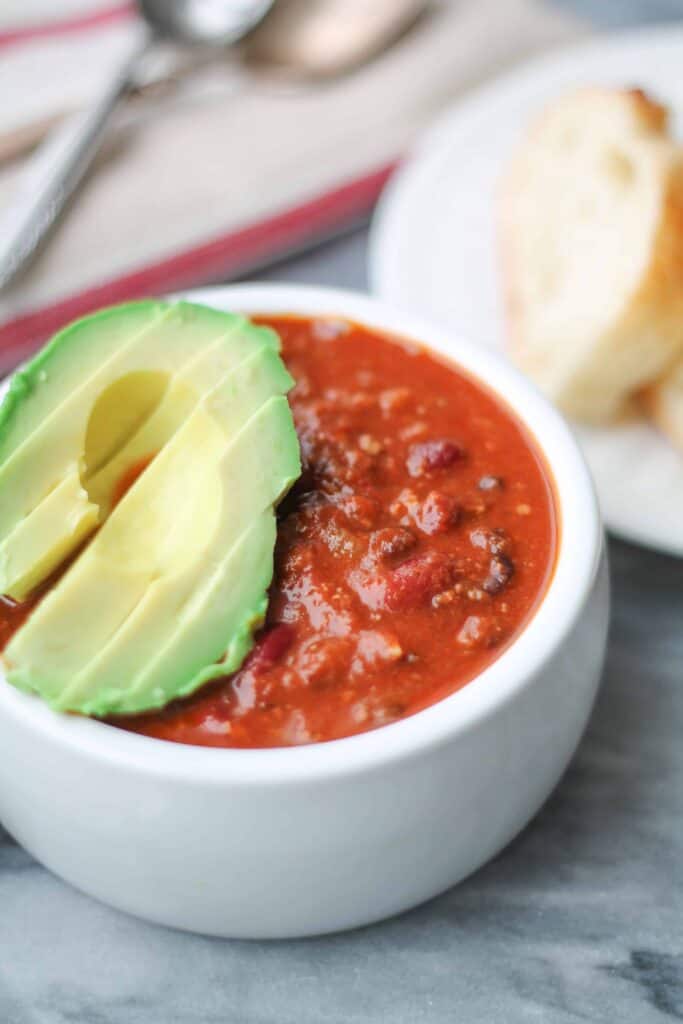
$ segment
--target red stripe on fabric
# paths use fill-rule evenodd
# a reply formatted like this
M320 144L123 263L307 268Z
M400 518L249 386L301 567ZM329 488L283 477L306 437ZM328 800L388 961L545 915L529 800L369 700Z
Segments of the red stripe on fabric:
M57 21L5 30L0 29L0 48L17 43L25 43L37 38L41 38L78 32L98 27L130 17L134 12L133 3L117 3L88 15L82 15Z
M395 166L392 163L289 210L237 231L229 233L211 241L9 321L0 328L0 369L6 371L25 358L47 337L71 320L97 308L136 298L184 289L194 285L228 278L261 261L273 258L370 210Z

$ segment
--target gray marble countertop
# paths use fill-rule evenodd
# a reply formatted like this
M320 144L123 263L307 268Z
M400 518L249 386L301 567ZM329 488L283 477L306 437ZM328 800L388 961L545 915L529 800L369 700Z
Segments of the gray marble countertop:
M658 1024L683 1017L683 563L614 541L610 545L613 598L612 628L604 682L588 731L565 778L533 823L495 860L457 888L406 915L363 930L322 939L264 944L209 939L153 927L103 907L46 872L0 828L0 1024L329 1024L480 1024L565 1024L582 1020L610 1024ZM366 235L362 231L258 276L264 280L295 280L364 288ZM572 6L612 24L642 17L683 15L683 3L596 2L573 0Z

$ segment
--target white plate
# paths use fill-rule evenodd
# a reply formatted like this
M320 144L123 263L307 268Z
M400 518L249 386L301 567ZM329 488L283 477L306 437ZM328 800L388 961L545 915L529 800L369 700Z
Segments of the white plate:
M530 118L554 97L575 86L597 84L643 87L673 108L675 133L683 134L683 26L667 26L653 30L624 33L597 40L536 61L470 95L437 122L385 190L373 223L370 254L371 287L380 297L438 321L491 348L504 350L504 332L496 246L495 214L496 188L504 163ZM599 430L581 428L578 433L595 478L606 523L614 534L683 557L683 457L643 421L627 425Z

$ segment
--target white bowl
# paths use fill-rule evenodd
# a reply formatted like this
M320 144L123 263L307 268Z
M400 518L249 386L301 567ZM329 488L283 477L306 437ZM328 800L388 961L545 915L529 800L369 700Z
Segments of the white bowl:
M0 820L39 861L80 889L116 907L156 922L213 935L236 937L304 936L363 925L409 908L453 885L491 858L530 820L562 775L585 727L601 673L608 618L608 584L601 523L589 474L568 427L531 385L503 362L459 338L358 294L296 286L246 285L199 291L192 298L226 309L265 313L337 314L417 340L451 358L502 396L532 431L554 475L562 522L556 571L541 605L521 635L489 668L460 691L413 716L363 735L293 749L219 750L179 745L131 734L91 720L55 714L38 699L20 693L0 679Z

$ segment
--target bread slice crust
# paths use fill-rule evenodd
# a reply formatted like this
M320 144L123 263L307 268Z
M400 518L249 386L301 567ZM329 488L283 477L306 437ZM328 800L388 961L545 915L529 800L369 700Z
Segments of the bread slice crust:
M667 110L640 90L582 89L558 100L539 116L512 158L502 181L500 220L501 255L510 352L515 361L570 417L597 423L613 420L633 393L653 383L683 355L683 151L669 136Z

